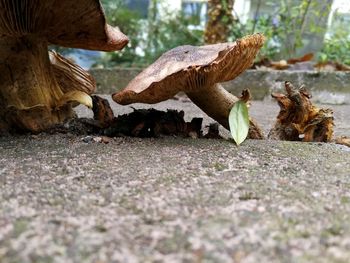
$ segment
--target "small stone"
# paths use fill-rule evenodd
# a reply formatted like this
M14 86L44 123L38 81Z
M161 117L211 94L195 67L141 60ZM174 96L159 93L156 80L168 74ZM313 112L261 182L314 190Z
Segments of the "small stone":
M87 136L81 139L81 141L83 141L85 143L92 143L94 140L95 139L91 136Z
M106 136L101 136L101 143L108 144L111 140L111 138Z
M93 142L101 143L103 141L102 137L93 137L92 141L93 139Z

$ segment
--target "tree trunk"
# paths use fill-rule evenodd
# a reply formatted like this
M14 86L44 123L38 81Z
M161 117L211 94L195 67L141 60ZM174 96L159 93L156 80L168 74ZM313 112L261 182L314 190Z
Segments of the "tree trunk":
M300 56L311 52L316 53L322 49L325 34L327 30L328 18L330 14L333 2L333 0L312 0L310 2L310 6L302 21L301 30L302 36L304 40L304 45L296 54L296 56Z
M158 48L157 35L158 37L157 20L157 16L158 0L150 0L148 10L148 38L147 49L148 49L152 52L156 51Z
M234 22L233 12L234 0L208 0L208 19L205 30L204 35L204 39L205 43L209 44L213 44L218 43L227 42L229 32Z
M1 37L0 43L0 129L11 130L11 129L28 130L36 132L43 130L54 124L61 122L65 119L74 115L70 105L66 105L59 109L56 106L63 93L56 80L52 70L48 55L47 44L45 40L29 37L13 38L15 37Z
M298 4L300 8L300 13L288 26L292 28L286 28L287 33L283 45L282 57L286 58L302 56L308 53L316 53L322 49L325 34L327 30L328 19L333 2L333 0L298 0ZM296 2L288 2L290 9Z

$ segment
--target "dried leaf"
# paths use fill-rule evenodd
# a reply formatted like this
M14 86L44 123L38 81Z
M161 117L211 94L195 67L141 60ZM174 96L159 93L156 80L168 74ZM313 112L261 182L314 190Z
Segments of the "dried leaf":
M248 108L245 102L241 101L237 101L234 105L230 112L229 117L229 125L231 133L231 134L237 145L240 145L247 137L249 130L249 119Z
M308 53L303 56L298 58L291 58L287 60L287 63L290 64L294 64L302 62L311 61L313 59L314 55L313 53Z
M337 62L328 61L326 62L322 62L318 63L314 66L317 70L322 71L327 71L331 72L336 71L350 71L350 66Z

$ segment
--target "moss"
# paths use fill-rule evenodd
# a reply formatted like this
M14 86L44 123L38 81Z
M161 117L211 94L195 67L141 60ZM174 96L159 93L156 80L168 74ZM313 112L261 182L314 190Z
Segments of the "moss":
M343 204L349 204L350 202L350 197L346 196L342 196L340 201L342 205Z
M28 220L26 219L19 219L15 221L13 225L13 235L15 238L19 237L22 233L26 231L28 227Z
M223 171L229 168L228 167L226 164L224 164L219 162L215 162L217 163L214 163L213 167L214 167L216 171Z
M343 232L343 229L341 225L339 224L333 224L333 225L326 229L322 231L321 236L322 237L327 238L331 236L341 236Z

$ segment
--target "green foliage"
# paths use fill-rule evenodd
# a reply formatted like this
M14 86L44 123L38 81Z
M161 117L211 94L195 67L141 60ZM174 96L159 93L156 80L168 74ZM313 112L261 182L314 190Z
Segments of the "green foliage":
M129 45L121 51L116 52L104 53L102 58L95 64L107 67L114 66L131 66L142 67L151 63L166 51L177 46L186 44L197 45L203 45L203 29L198 29L202 18L200 13L189 15L182 12L176 14L172 13L159 15L157 5L163 0L150 0L151 5L148 10L148 18L145 19L138 13L127 8L125 0L101 0L106 12L107 19L109 23L120 28L130 39ZM289 0L273 1L266 1L270 8L269 14L262 14L261 10L256 10L254 17L243 24L237 19L232 26L227 40L232 41L245 35L260 32L266 36L267 40L258 57L267 57L275 60L295 57L309 41L307 37L313 34L322 36L326 28L325 24L330 10L326 8L321 9L317 7L320 1L312 0ZM349 22L341 21L330 39L326 40L322 50L318 55L319 60L335 60L349 64L349 41L347 37L349 33ZM200 12L198 8L193 12Z
M289 57L297 56L297 51L310 44L309 48L313 47L316 51L321 47L324 36L327 30L328 18L331 8L332 1L324 2L316 0L301 0L298 5L293 4L293 1L287 0L283 0L281 3L281 9L279 15L280 23L279 30L279 34L281 37L281 41L284 51L282 48L282 55Z
M350 65L350 39L349 20L350 18L346 19L341 15L336 13L334 16L334 24L331 29L332 35L328 36L324 43L322 50L318 53L318 61L323 62L334 61Z
M246 24L242 25L239 20L231 34L231 38L236 38L245 35L257 32L263 33L267 37L267 42L260 52L260 56L275 59L287 58L296 56L297 51L306 45L308 41L306 37L315 34L324 34L326 29L326 21L329 13L329 9L325 8L321 10L317 6L320 1L310 0L300 0L299 2L288 0L282 0L277 3L274 1L267 1L266 5L271 6L271 13L267 15L265 14L260 14L260 10L256 10L255 18L248 20Z
M187 27L193 23L193 17L186 17L183 13L175 14L165 14L164 17L169 17L169 19L160 19L156 8L149 10L149 16L148 20L142 19L139 13L130 10L126 7L123 0L114 1L108 0L103 0L102 2L106 10L106 15L109 23L119 27L130 39L128 46L121 51L109 53L105 53L101 59L97 62L95 66L101 65L106 67L115 66L132 66L141 67L150 64L163 53L168 50L177 46L187 44L198 45L202 44L202 39L203 31L199 30L192 30ZM153 0L155 6L159 0Z
M105 14L107 18L107 22L113 26L118 26L121 31L129 37L129 42L128 46L121 51L108 53L103 54L103 57L96 63L104 66L114 66L117 64L122 64L126 66L132 66L134 60L137 55L136 53L136 49L139 44L139 40L141 32L142 25L140 22L141 15L137 12L131 10L126 7L123 0L101 0L105 10Z
M184 16L180 13L173 18L166 20L158 20L154 21L155 30L155 34L149 36L152 40L153 46L149 44L145 51L145 61L153 61L163 53L171 49L180 45L189 44L194 45L198 45L202 44L202 39L203 31L199 30L191 30L187 27L190 25L188 20Z
M273 17L270 15L262 15L255 20L251 19L247 21L245 25L238 23L234 30L232 32L232 37L230 40L232 41L236 39L252 33L259 32L263 33L267 40L266 44L264 45L259 53L259 57L265 57L274 58L278 56L281 52L280 35L277 27L273 23Z
M350 41L346 39L342 38L338 39L329 39L325 40L323 48L319 53L318 56L318 60L321 62L333 61L338 62L345 64L350 65Z
M248 108L245 102L240 100L241 101L236 102L232 108L229 115L229 125L231 134L233 138L237 145L240 145L247 137L249 130L249 117Z

